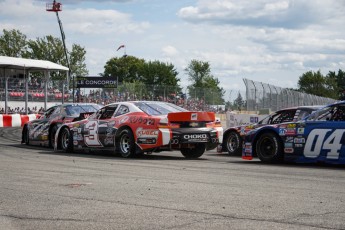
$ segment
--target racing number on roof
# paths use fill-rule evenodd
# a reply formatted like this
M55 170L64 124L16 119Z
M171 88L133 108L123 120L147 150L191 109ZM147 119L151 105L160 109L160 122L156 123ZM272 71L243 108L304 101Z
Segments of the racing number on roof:
M318 158L322 150L330 150L327 154L326 158L331 159L338 159L339 157L339 152L342 146L341 140L345 131L345 129L338 129L334 130L326 139L327 132L328 133L332 131L332 129L313 129L308 136L304 150L304 153L305 157L314 158Z
M99 141L98 128L98 121L91 121L93 120L89 121L85 124L85 130L88 130L88 135L85 135L84 138L85 144L88 146L102 146L101 142Z

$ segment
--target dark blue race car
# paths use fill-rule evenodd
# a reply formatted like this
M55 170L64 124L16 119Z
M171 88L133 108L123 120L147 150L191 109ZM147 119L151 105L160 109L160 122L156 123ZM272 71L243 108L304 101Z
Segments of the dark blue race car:
M345 101L341 101L327 106L315 112L303 120L296 122L291 122L261 127L248 132L245 137L242 155L243 159L251 160L255 154L265 163L290 162L307 163L320 162L340 164L345 164Z

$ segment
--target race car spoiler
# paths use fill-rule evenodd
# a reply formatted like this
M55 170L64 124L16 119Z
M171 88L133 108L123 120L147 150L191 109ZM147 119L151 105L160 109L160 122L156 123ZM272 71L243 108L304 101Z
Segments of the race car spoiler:
M177 122L194 121L198 121L211 122L215 121L215 113L213 112L175 112L173 113L168 113L167 117L170 122Z

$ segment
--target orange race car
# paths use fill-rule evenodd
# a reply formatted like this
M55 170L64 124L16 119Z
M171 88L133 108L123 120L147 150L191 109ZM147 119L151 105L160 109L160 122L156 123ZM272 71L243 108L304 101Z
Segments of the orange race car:
M131 157L145 153L159 152L170 150L180 150L183 156L187 158L198 158L207 150L215 149L219 143L223 138L223 129L221 125L220 120L216 118L214 112L202 112L188 111L176 105L169 103L157 101L133 101L131 102L120 102L107 105L86 119L79 121L65 124L60 127L55 136L55 150L61 149L67 152L89 149L107 149L121 154L122 157Z

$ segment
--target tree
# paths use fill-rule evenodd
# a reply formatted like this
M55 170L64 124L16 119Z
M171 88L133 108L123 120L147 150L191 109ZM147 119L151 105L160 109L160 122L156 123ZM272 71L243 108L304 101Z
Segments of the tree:
M305 73L299 78L298 85L300 91L305 93L312 94L318 96L326 96L327 94L326 84L326 80L319 70L318 72L309 71Z
M141 66L140 73L145 84L152 85L158 85L156 84L162 85L177 86L180 79L177 78L178 73L173 65L168 63L164 63L159 61L148 61L150 62L146 62Z
M224 101L223 97L225 93L224 89L218 86L220 83L218 79L214 77L211 73L209 62L205 62L196 60L192 60L189 64L185 70L188 76L188 80L192 83L187 87L190 95L190 97L198 99L204 99L207 104L224 104Z
M180 91L181 87L179 87L178 82L181 80L177 78L177 72L172 64L165 63L157 61L151 61L147 62L143 59L140 59L133 56L125 56L120 58L113 58L108 61L105 66L105 72L100 76L111 76L118 77L118 81L122 84L129 83L137 83L139 82L145 84L154 93L149 96L155 98L156 95L161 95L166 96Z
M74 44L72 46L72 50L69 56L69 60L72 80L76 81L76 76L87 76L89 72L88 71L86 67L85 58L86 52L85 48L81 47L80 45Z
M333 94L332 98L341 100L345 100L345 72L339 69L338 73L337 75L335 71L329 71L329 72L326 76L326 80L328 87L327 87L329 91Z
M66 66L67 66L67 62L65 56L63 44L61 40L50 35L43 38L38 38L35 40L29 40L28 45L30 58L35 59L46 60ZM84 48L77 44L72 44L72 50L69 54L69 61L70 65L71 73L77 76L84 76L88 74L88 70L87 70L85 62L85 58L86 52Z
M100 75L103 76L110 76L117 77L119 83L126 82L132 82L135 80L141 81L143 80L139 74L140 70L145 62L145 60L144 59L140 59L133 56L124 56L119 58L116 57L111 59L107 61L104 67L104 73Z
M65 57L63 45L61 40L50 35L47 36L43 38L36 38L36 40L29 40L28 43L28 47L30 51L29 53L29 57L33 59L46 60L66 66L67 64Z
M0 38L0 55L12 57L26 57L27 55L27 46L26 35L22 34L19 30L10 30L10 31L3 29L3 34Z
M3 55L13 57L20 57L43 60L47 60L62 65L67 66L67 62L65 57L63 44L61 40L50 35L42 38L36 38L36 40L27 40L26 35L22 34L19 30L10 30L12 31L3 30L3 34L0 38L0 55ZM69 54L69 60L71 72L71 75L77 76L84 76L88 74L88 71L85 62L85 58L86 52L84 48L77 44L72 44L72 50ZM53 80L63 79L66 78L66 72L52 72L51 75ZM35 76L40 77L42 76L42 73L34 73Z
M67 62L65 56L63 44L61 40L50 35L43 38L38 38L35 40L29 40L28 43L29 53L29 57L33 59L47 60L56 63L67 66ZM85 62L85 58L86 52L84 48L76 44L72 44L72 50L69 55L70 70L71 76L86 76L88 73ZM53 80L61 80L67 78L66 72L52 72L51 75ZM58 87L59 82L54 82L53 85L54 87ZM70 80L70 87L73 87L73 82ZM74 77L72 80L76 80Z
M234 101L233 106L234 104L234 107L240 111L241 111L241 110L245 104L245 102L242 97L240 92L239 92L237 97Z
M344 98L345 92L345 86L344 84L345 80L345 76L343 71L339 69L338 74L331 71L325 76L323 76L320 71L315 72L309 71L303 74L299 79L298 84L299 88L298 91L318 96L336 99L340 99Z

